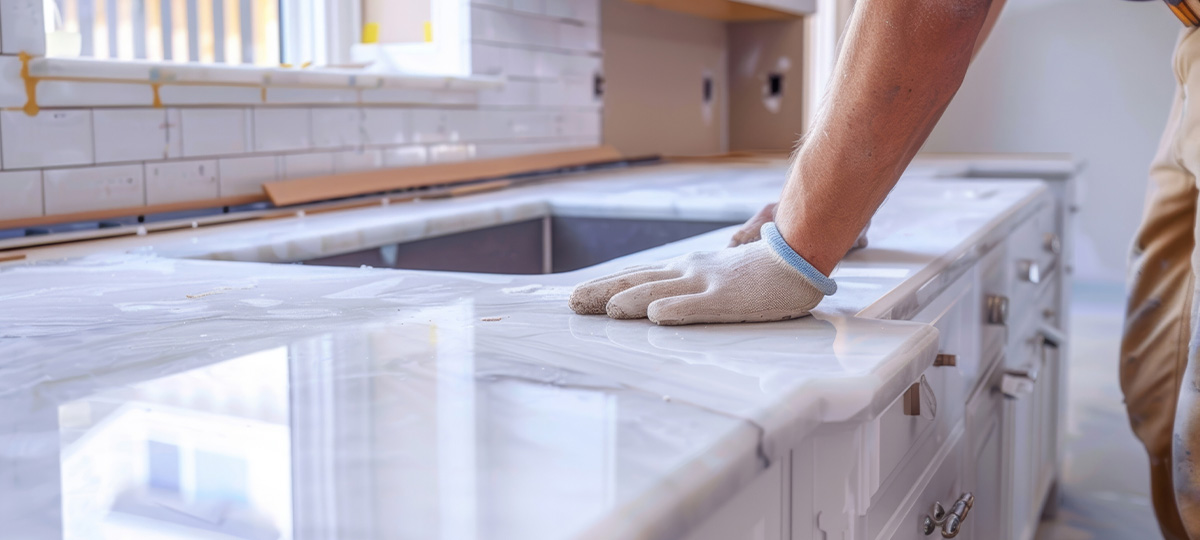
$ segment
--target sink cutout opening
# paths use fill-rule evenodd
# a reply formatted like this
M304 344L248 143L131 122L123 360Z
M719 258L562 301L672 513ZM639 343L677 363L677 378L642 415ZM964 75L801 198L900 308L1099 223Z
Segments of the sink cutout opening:
M531 220L403 243L386 245L349 253L292 262L308 265L346 267L366 267L415 270L507 274L538 274L568 272L741 223L563 217Z

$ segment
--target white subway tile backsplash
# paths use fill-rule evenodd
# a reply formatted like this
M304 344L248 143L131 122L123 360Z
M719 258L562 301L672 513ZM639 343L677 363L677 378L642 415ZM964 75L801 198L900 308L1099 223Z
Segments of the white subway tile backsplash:
M17 219L38 217L43 215L43 200L42 171L38 170L22 171L0 172L0 221Z
M371 146L408 144L412 139L412 119L414 111L409 109L378 107L370 107L362 109L362 144Z
M445 163L466 161L474 158L475 154L475 146L472 144L440 144L429 147L429 159L430 163Z
M562 119L559 134L566 137L598 137L601 133L601 116L599 112L568 112L561 115Z
M330 153L312 153L308 154L301 154L287 155L283 157L283 179L292 179L330 175L334 174L334 156Z
M249 113L247 109L183 109L181 115L183 156L191 157L240 154L250 151L246 126Z
M433 109L413 109L411 113L412 142L423 143L444 142L449 140L449 136L444 111Z
M259 152L268 151L291 151L306 150L312 147L311 124L311 117L310 110L305 108L256 108L253 113L254 123L254 149Z
M126 161L135 161L166 158L168 154L168 142L166 113L164 109L98 109L93 112L93 124L95 144L95 163L106 163Z
M499 43L531 45L546 47L559 47L559 22L549 18L533 17L481 7L476 7L471 10L472 17L471 24L473 39Z
M428 158L428 152L426 148L422 146L408 146L410 147L389 148L382 151L383 166L387 168L394 168L415 166L427 164Z
M40 168L70 165L91 164L94 160L93 145L92 110L65 110L43 111L35 116L30 116L21 111L0 111L0 145L3 151L2 166L6 169Z
M79 213L93 211L139 207L145 205L145 190L142 164L63 169L44 170L44 202L47 215Z
M44 20L44 4L42 0L0 0L0 51L4 54L13 55L23 52L36 56L44 56L46 52L46 38Z
M274 156L256 156L248 157L220 159L218 165L219 170L220 194L221 198L251 195L263 195L262 184L278 180L278 158Z
M538 104L537 92L539 83L533 81L509 80L502 88L489 89L480 91L479 102L481 106L530 106Z
M27 103L27 96L24 82L20 75L22 63L18 57L12 56L0 56L0 108L21 107Z
M488 75L497 76L506 74L505 53L505 49L500 46L491 45L482 43L477 43L472 45L472 70L475 75Z
M216 160L200 160L194 161L153 162L145 164L146 192L147 205L152 205L214 199L219 197L218 165Z
M362 90L362 103L369 104L435 104L438 99L434 90L422 89L379 88L381 89L368 89Z
M382 156L380 151L376 149L365 149L360 151L356 150L333 153L334 171L337 174L366 171L381 168L383 164Z
M473 141L481 139L481 118L478 110L446 110L442 112L445 124L446 140L453 142L464 141Z
M167 85L163 85L159 90L160 100L164 106L209 105L257 105L262 103L262 93L261 88L236 86Z
M183 156L182 132L182 111L179 109L166 109L166 116L167 159L171 159L178 158Z
M153 105L153 90L149 84L110 83L44 80L38 83L36 93L39 106L46 107L59 107L132 106L149 107Z
M593 97L593 76L602 70L598 26L599 0L471 0L473 73L508 77L503 87L481 91L398 88L309 88L166 85L159 87L160 108L152 108L153 90L149 85L45 80L38 85L39 101L45 106L101 106L113 108L51 110L31 118L16 110L0 111L0 164L5 169L46 169L0 173L0 220L55 214L263 194L261 184L277 180L550 151L598 144L601 138L601 102ZM0 108L18 108L26 103L18 59L0 56ZM135 161L131 165L64 169L68 166ZM40 0L0 0L0 15L17 3ZM0 32L0 50L11 37Z
M600 34L598 26L592 25L583 25L571 22L559 22L557 30L557 34L559 42L559 46L565 49L590 52L598 52L600 48Z
M436 92L435 99L433 103L441 105L474 105L478 103L478 92L473 90L469 91L463 90L446 90Z
M328 108L312 108L312 140L314 148L341 148L356 147L362 144L362 133L363 113L361 108L332 107Z
M291 104L356 103L358 99L358 90L353 89L327 88L268 88L266 92L266 102L272 104Z

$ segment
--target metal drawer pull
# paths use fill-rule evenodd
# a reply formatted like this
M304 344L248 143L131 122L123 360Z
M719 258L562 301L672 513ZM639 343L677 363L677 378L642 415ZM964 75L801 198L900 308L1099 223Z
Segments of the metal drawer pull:
M936 397L931 386L923 374L919 381L911 385L902 397L903 403L903 411L906 416L920 416L930 420L936 418L937 404Z
M1007 297L999 295L988 295L986 299L987 321L989 324L1000 325L1006 324L1008 315L1009 301Z
M1018 262L1019 277L1025 281L1034 284L1040 283L1041 276L1040 267L1035 260L1022 260Z
M1048 324L1039 325L1039 333L1041 336L1043 344L1056 349L1060 347L1067 342L1067 337L1065 333L1057 328Z
M974 501L974 495L969 493L963 493L952 507L948 515L942 525L942 536L945 538L955 538L961 530L962 525L973 505Z
M1057 235L1053 233L1046 233L1044 237L1044 250L1055 255L1061 254L1062 249L1062 245L1061 241Z
M1009 399L1018 399L1023 396L1031 394L1038 379L1039 373L1039 366L1036 364L1030 364L1022 369L1008 370L1002 379L1000 387L1001 392Z

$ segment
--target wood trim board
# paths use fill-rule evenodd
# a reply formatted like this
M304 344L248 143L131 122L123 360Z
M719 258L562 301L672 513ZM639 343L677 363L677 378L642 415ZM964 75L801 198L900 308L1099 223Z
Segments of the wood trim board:
M550 153L393 169L384 169L345 174L280 181L265 184L264 189L275 206L285 206L407 189L458 184L571 167L598 164L622 159L621 153L609 145Z
M263 195L247 195L242 196L142 206L92 211L68 214L62 214L0 221L0 229L11 229L87 221L94 221L122 217L149 215L154 214L249 204L267 201Z

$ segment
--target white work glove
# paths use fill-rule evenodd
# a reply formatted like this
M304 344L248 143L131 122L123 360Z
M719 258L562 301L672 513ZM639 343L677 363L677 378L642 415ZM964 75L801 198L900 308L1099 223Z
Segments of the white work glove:
M682 325L704 323L766 322L793 319L805 316L826 296L836 292L835 282L819 272L790 248L779 234L773 222L762 226L763 241L713 252L696 252L660 263L630 268L577 286L569 300L570 307L579 314L606 314L615 319L647 318L660 325Z
M733 247L758 241L761 237L760 232L761 227L766 223L774 221L778 202L767 205L745 223L732 237L728 247ZM868 246L867 234L870 227L869 221L858 237L854 245L850 246L851 250L864 248Z

